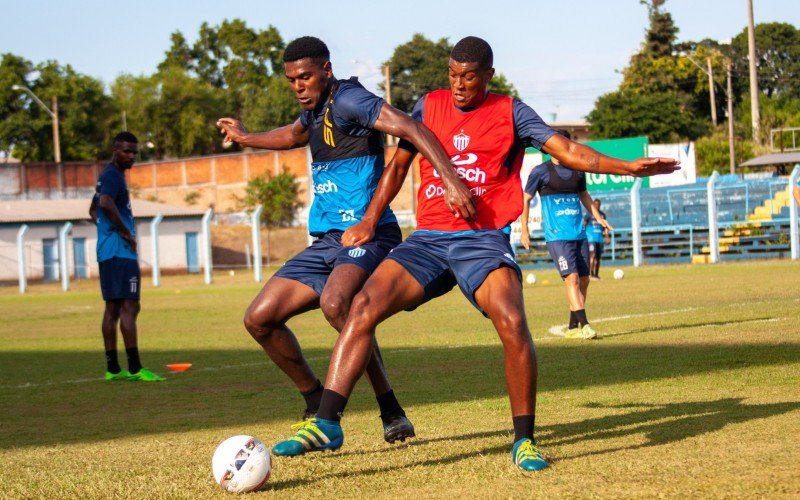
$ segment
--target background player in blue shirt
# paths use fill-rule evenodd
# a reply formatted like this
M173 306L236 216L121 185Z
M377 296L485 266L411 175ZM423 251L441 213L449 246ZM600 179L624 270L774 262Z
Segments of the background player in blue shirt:
M99 265L101 289L105 305L102 327L107 363L106 380L163 381L163 378L142 367L139 357L136 320L140 309L140 271L138 263L135 224L131 208L130 197L123 171L131 168L138 152L138 139L129 132L121 132L113 140L112 160L105 168L99 177L90 208L90 215L97 225L97 260ZM123 335L129 370L121 370L117 356L117 322Z
M605 213L601 209L601 199L594 199L593 204L602 218L601 220L596 219L594 215L588 211L584 213L583 224L586 231L589 248L589 262L590 280L599 280L599 270L605 242L609 237L609 231L613 229L607 221ZM601 222L605 221L608 227Z
M561 165L557 159L553 158L551 160L539 165L532 170L528 178L524 192L523 212L521 216L521 242L526 249L530 249L530 240L528 222L529 203L536 194L540 194L542 209L542 218L547 246L555 265L566 285L570 311L569 327L565 336L569 338L593 339L598 335L590 325L585 313L585 303L589 282L589 247L582 221L581 203L607 228L611 228L592 203L592 199L586 188L585 174ZM565 130L556 131L568 139L572 139L570 133Z
M371 219L367 212L384 169L382 132L408 140L431 157L445 183L447 200L455 216L471 219L475 213L469 190L459 180L442 147L430 131L365 89L354 80L338 80L334 77L328 47L316 37L302 37L288 44L284 53L284 73L304 113L293 123L267 132L249 134L238 120L223 117L217 124L228 140L249 148L288 149L307 145L311 147L314 197L309 216L309 233L318 238L311 246L287 262L266 284L247 309L244 319L245 327L275 364L290 377L305 399L304 420L313 417L318 409L323 387L305 359L295 336L285 323L294 316L319 307L330 324L339 332L344 325L353 298L380 262L402 239L395 217L389 208L375 215L375 230L369 239L358 247L342 238L344 230L361 221ZM373 344L372 354L366 372L379 403L386 441L391 442L414 435L414 430L391 389L377 345ZM281 446L275 446L272 453L285 454ZM381 198L387 205L391 198Z

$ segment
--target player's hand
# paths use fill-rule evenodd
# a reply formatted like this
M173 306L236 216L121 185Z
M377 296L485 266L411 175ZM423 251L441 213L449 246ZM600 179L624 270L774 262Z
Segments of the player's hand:
M342 246L359 246L367 243L373 239L375 234L375 229L372 224L365 221L360 221L347 229L343 234L341 238Z
M120 235L129 245L133 253L137 253L137 243L135 238L129 233L121 233Z
M613 227L606 219L601 219L600 224L608 231L613 231L614 228Z
M461 181L457 181L450 183L445 183L445 202L449 210L454 214L456 218L462 218L468 221L474 220L476 214L476 210L472 195L468 188Z
M523 247L527 250L530 250L530 235L526 232L528 231L523 231L521 234L520 238L520 242Z
M646 177L656 175L671 173L680 169L680 161L671 158L656 157L658 158L641 158L631 162L628 165L629 175L636 177Z
M245 138L247 131L239 120L232 118L225 117L217 120L216 125L224 136L223 142L241 142L241 140Z

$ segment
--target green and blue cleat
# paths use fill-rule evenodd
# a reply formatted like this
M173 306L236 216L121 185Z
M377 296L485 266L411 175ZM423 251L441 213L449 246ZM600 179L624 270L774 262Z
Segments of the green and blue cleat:
M291 427L295 432L294 436L278 443L272 448L272 453L279 456L297 456L312 451L336 450L342 446L344 438L341 427L338 422L317 418L312 418L295 424Z
M133 381L153 382L157 382L166 380L166 378L158 375L152 372L145 368L141 368L138 372L130 374L128 380Z
M104 377L106 381L129 381L131 376L128 370L121 370L120 372L114 373L107 371Z
M528 438L522 438L514 443L512 450L512 460L522 471L539 471L548 467L549 465L533 441Z

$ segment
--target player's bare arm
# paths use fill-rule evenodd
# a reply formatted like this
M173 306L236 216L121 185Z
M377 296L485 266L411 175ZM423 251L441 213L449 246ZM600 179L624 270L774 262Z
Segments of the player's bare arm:
M129 243L131 249L135 254L137 251L137 244L135 239L123 222L121 217L112 197L102 193L99 198L98 205L105 213L111 223L115 226L118 233L121 237Z
M590 212L596 221L601 224L604 228L604 232L613 230L613 228L601 214L599 210L595 205L591 196L588 191L584 191L579 194L581 202L586 209L586 210Z
M382 174L372 199L361 221L350 227L343 233L341 241L344 246L356 246L364 244L372 240L378 223L382 215L401 188L415 155L399 147Z
M297 118L294 123L265 132L255 133L248 133L240 121L234 118L226 117L218 120L215 124L225 136L224 142L235 142L244 147L250 147L260 149L285 150L305 146L308 142L308 131Z
M644 177L663 174L668 174L680 169L680 164L677 160L670 158L641 158L634 161L623 160L604 155L589 147L566 138L556 133L543 145L543 151L553 156L566 166L572 169L593 173L628 175L639 177Z
M426 127L388 104L384 104L374 128L387 134L409 141L430 161L441 178L445 188L445 201L448 207L457 217L461 217L467 220L471 220L477 215L471 192L459 179L457 174L448 157L435 135Z
M528 223L530 208L530 203L533 197L527 192L523 194L523 210L520 218L521 222L521 229L520 242L526 250L530 250L530 237Z
M97 224L97 201L98 197L93 195L89 210L89 214L94 224Z

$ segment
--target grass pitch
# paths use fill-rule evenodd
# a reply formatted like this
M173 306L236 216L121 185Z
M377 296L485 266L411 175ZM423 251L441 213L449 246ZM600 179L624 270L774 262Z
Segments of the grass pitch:
M379 330L379 341L396 392L417 428L418 438L392 447L383 442L376 404L367 383L359 383L344 420L345 446L337 452L274 460L273 475L264 494L283 498L310 497L683 497L800 496L800 446L800 348L798 264L786 260L701 266L627 268L625 280L615 281L606 266L603 281L590 284L587 312L604 339L597 341L564 340L547 332L568 319L564 288L554 271L536 271L538 284L525 287L526 304L540 362L537 439L552 467L543 472L527 475L517 471L510 461L511 422L502 369L502 350L491 325L456 292L388 321ZM15 288L0 289L0 498L227 498L211 478L210 459L216 445L231 434L252 434L270 444L285 437L305 406L295 389L267 359L241 326L241 314L259 288L250 275L215 274L215 285L205 286L199 276L165 277L159 290L145 285L140 322L140 349L145 366L169 377L161 384L105 382L100 326L102 307L97 281L77 282L67 294L54 285L37 285L22 297ZM334 335L317 310L290 322L318 376L324 376ZM166 374L166 362L193 362L192 370L179 374Z

